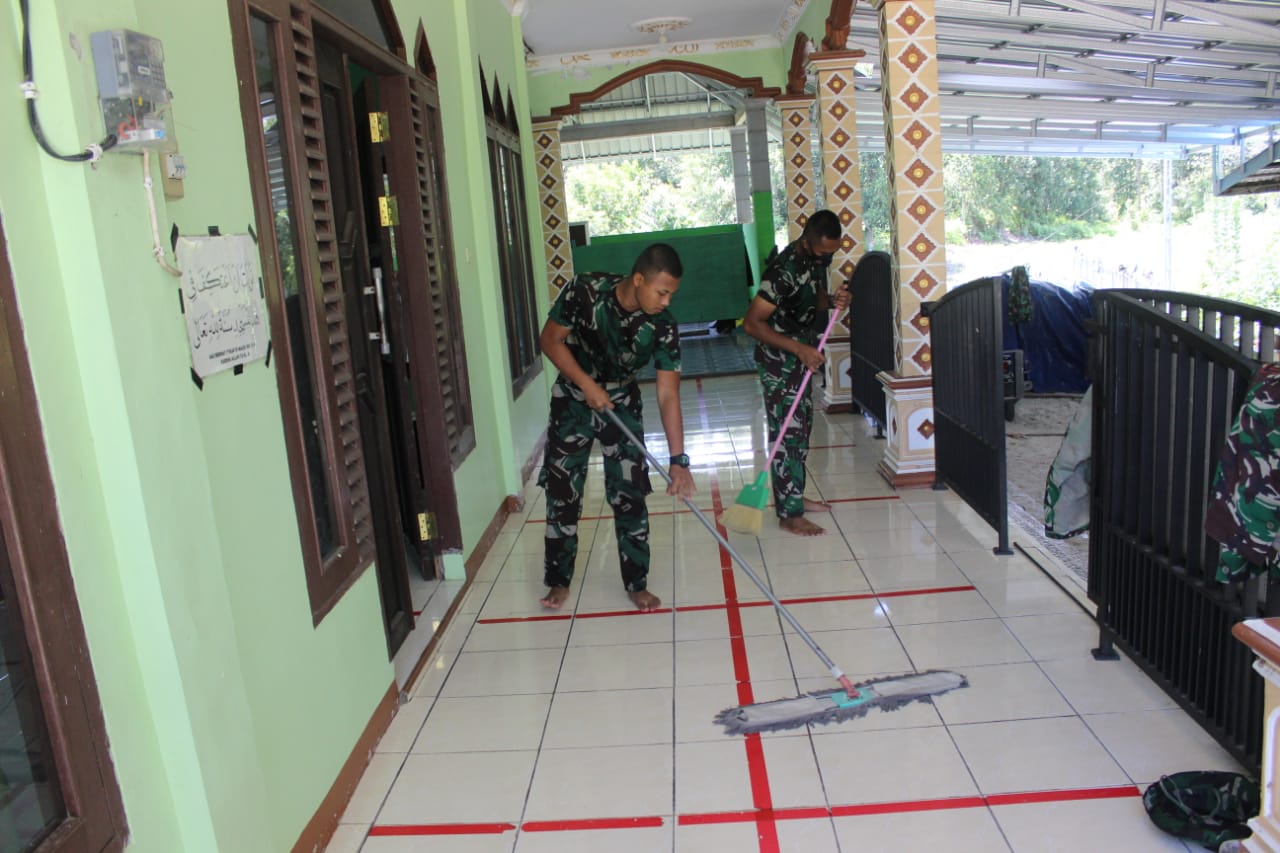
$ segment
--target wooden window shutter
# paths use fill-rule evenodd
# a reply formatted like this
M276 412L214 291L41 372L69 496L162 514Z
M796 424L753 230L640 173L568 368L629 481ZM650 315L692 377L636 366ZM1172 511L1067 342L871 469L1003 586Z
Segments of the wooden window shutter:
M333 409L329 421L335 454L335 473L340 491L347 493L340 506L349 509L349 521L360 564L374 558L374 543L370 501L359 429L355 383L341 284L337 237L324 137L315 41L309 9L292 5L290 21L301 130L300 169L304 183L298 205L301 213L298 231L314 250L300 253L306 285L312 289L317 339L323 349L315 360L324 366Z
M414 78L410 90L417 187L424 231L423 235L427 256L427 286L430 298L436 363L439 378L443 420L451 463L455 468L476 444L464 340L456 278L451 258L451 236L447 220L447 208L441 162L441 131L438 96L429 80Z

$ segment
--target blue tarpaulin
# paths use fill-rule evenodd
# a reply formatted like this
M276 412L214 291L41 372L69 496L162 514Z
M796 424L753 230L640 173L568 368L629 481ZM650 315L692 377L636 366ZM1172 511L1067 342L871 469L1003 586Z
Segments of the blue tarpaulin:
M1021 349L1024 353L1024 369L1031 386L1029 390L1038 393L1083 393L1090 384L1087 375L1087 333L1084 323L1091 318L1093 288L1082 284L1069 289L1047 282L1032 280L1030 284L1032 303L1032 317L1029 323L1016 324L1010 323L1008 310L1010 275L1006 273L1002 276L1003 330L1003 350Z

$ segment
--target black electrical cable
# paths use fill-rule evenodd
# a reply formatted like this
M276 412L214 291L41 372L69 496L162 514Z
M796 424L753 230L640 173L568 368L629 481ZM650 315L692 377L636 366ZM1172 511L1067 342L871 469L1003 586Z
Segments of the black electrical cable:
M119 139L113 134L109 134L99 143L75 155L66 155L54 150L45 138L38 118L35 101L36 93L33 76L33 65L30 38L29 15L29 0L19 0L23 31L23 78L22 89L27 101L27 112L32 134L42 149L51 157L66 162L81 162L95 160L105 151L115 146Z

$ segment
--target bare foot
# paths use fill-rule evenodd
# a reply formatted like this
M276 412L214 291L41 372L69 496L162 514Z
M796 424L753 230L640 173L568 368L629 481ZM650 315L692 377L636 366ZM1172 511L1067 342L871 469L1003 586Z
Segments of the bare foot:
M826 533L824 529L805 518L799 517L780 519L780 527L783 529L800 536L813 536L822 535Z
M559 609L566 600L569 594L569 588L561 586L553 586L548 589L547 595L540 599L540 604L549 609Z
M805 512L823 512L827 513L831 512L831 505L825 502L805 498L803 502Z
M640 611L645 612L651 611L657 609L661 604L660 599L656 596L646 590L628 592L629 597Z

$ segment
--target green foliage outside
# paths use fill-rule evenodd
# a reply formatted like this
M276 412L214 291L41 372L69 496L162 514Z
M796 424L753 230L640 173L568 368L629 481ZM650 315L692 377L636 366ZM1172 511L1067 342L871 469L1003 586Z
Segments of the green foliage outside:
M736 223L732 161L728 150L721 153L700 152L686 155L568 165L566 173L569 218L574 221L589 221L592 235L624 234Z
M570 220L590 222L591 234L600 236L732 224L737 224L732 157L729 150L568 165L565 174ZM786 196L783 190L784 175L780 146L771 146L771 185L773 189L775 240L781 243L786 240Z
M944 182L948 248L977 244L1020 245L1032 256L1036 242L1067 244L1090 254L1092 245L1104 240L1117 265L1140 266L1164 278L1165 234L1162 160L966 155L944 156ZM1213 194L1212 157L1206 152L1172 164L1172 286L1280 309L1280 193L1221 198ZM726 151L570 166L566 174L570 217L590 221L593 234L627 233L736 223L731 155ZM888 184L883 153L863 153L861 163L864 226L869 247L890 250ZM781 155L776 145L772 157L775 238L779 245L786 242L786 196Z

